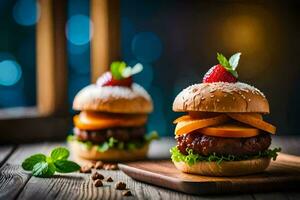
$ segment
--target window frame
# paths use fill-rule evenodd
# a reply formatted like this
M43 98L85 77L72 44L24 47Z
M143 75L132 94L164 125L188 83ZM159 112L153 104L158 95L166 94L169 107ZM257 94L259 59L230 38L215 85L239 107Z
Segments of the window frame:
M37 105L33 107L9 108L0 110L0 126L1 130L0 139L0 143L22 143L65 139L69 131L72 117L68 111L68 80L67 45L65 33L65 27L67 19L67 0L38 0L40 11L40 16L36 26L36 34L37 88ZM120 51L120 4L119 0L90 0L90 10L91 14L93 36L91 42L91 79L94 83L99 75L108 69L109 64L114 60L119 59Z

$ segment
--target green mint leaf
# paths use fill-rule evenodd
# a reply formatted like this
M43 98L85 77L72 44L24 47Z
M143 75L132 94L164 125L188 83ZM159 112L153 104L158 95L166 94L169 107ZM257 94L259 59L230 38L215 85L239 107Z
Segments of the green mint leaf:
M100 144L97 149L98 151L103 152L107 151L109 149L109 145L108 142L103 142L105 143Z
M125 78L122 75L123 72L126 67L126 63L125 62L115 61L113 63L112 61L110 68L112 75L115 79L119 80Z
M37 154L33 155L25 159L22 163L22 168L27 171L31 171L36 164L43 161L46 161L46 156L42 154Z
M39 162L34 165L32 170L32 174L33 176L42 177L46 177L48 173L48 168L49 164L47 162L43 161L41 162Z
M56 170L56 168L53 163L48 163L48 167L47 172L41 177L49 177L53 176Z
M70 153L69 152L66 148L62 147L57 147L59 148L54 148L56 149L52 150L51 155L51 157L53 161L60 160L66 160L69 156Z
M227 69L227 70L230 69L231 69L231 67L226 57L223 55L219 53L217 53L217 59L221 65Z
M235 78L238 78L238 73L234 70L231 69L227 70L229 69L225 69L232 74Z
M143 69L143 65L140 63L136 63L134 67L131 67L129 66L124 69L122 73L122 76L125 78L129 77L141 72Z
M241 53L234 54L230 59L232 64L234 65L232 65L230 64L230 60L229 62L226 57L223 55L219 53L217 53L217 58L220 64L229 72L236 78L238 78L238 74L235 70L238 64L238 63Z
M241 53L239 52L235 54L230 57L229 62L230 65L233 70L235 70L237 68Z
M68 173L72 172L77 171L80 169L80 166L76 163L72 161L64 160L58 160L54 162L55 168L56 166L56 171L62 173Z

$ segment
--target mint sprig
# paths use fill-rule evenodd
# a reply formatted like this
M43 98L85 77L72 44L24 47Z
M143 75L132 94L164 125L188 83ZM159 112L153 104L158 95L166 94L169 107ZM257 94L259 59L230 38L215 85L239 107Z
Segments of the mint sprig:
M222 66L235 77L238 78L238 73L237 75L236 68L237 68L241 53L239 52L235 54L230 57L228 61L227 59L223 54L217 53L217 59Z
M113 78L116 78L114 79L118 80L130 77L142 71L143 69L143 68L142 64L138 63L133 66L134 67L129 66L123 61L114 61L113 63L112 61L110 68Z
M62 147L58 147L58 148L53 149L49 157L48 157L43 154L36 154L29 157L25 159L22 163L22 168L27 171L32 171L32 175L38 177L51 177L55 172L64 173L68 173L80 170L80 166L76 163L72 161L67 160L69 156L69 152L66 148Z
M208 156L204 156L194 153L192 149L187 149L187 155L182 154L176 146L170 149L171 157L172 160L176 162L180 162L181 161L186 163L191 166L192 165L198 162L215 162L219 165L221 162L226 161L238 161L250 159L267 158L271 158L274 160L276 160L278 153L282 150L279 148L269 149L258 153L257 155L247 156L249 155L239 156L230 155L224 156L216 155L215 153Z

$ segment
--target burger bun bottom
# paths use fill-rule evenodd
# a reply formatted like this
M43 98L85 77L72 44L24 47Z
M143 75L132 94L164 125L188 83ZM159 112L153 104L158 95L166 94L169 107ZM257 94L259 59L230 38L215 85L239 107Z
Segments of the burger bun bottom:
M88 149L80 143L76 141L71 141L70 143L69 141L69 146L73 155L74 158L78 160L89 160L94 161L98 160L105 161L110 161L114 162L119 161L126 161L141 160L146 158L149 147L149 144L145 144L142 148L132 150L128 150L110 149L104 152L99 152L97 149L97 145L93 145L92 147Z
M263 171L269 166L271 159L272 158L261 158L257 159L253 159L240 161L222 161L219 165L215 162L199 162L195 164L190 166L184 162L180 161L181 162L174 162L175 165L177 169L183 172L192 174L196 174L206 176L237 176L253 174L258 173Z

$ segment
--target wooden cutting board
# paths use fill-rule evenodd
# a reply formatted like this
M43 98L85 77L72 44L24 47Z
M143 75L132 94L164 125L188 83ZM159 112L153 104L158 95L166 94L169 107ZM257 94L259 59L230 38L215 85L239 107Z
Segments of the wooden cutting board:
M129 176L137 180L182 192L192 194L230 193L253 192L273 191L284 190L299 189L300 183L300 157L280 153L276 161L272 161L271 164L265 172L259 174L236 177L208 177L182 173L176 169L170 160L158 161L145 161L133 162L125 164L119 164L119 168Z

